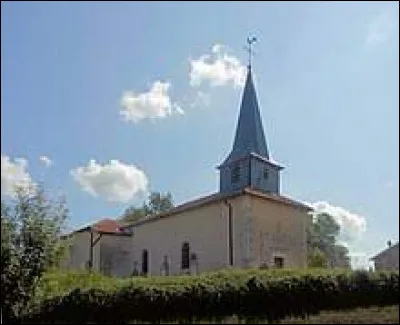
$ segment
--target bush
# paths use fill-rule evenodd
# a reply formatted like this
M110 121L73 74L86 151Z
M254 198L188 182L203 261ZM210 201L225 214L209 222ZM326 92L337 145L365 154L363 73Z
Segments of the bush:
M14 321L29 309L38 283L47 268L57 265L60 261L65 251L65 247L60 239L60 235L67 217L67 208L64 201L56 202L48 199L41 187L30 191L18 190L17 196L13 200L1 203L1 299L2 319L6 323Z
M74 288L65 293L45 300L37 306L35 313L28 315L23 319L24 323L126 323L131 321L148 322L184 321L189 323L201 320L215 321L232 316L248 320L266 319L273 323L287 317L306 317L311 314L315 314L322 310L330 310L398 304L399 273L358 273L346 271L326 271L316 272L276 270L263 271L250 270L243 271L219 272L207 275L192 277L172 277L138 278L114 281L108 278L105 285L98 282L84 288Z

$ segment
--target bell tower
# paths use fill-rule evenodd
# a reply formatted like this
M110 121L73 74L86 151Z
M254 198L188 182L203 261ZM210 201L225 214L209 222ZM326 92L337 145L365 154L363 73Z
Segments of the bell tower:
M241 103L235 138L231 152L222 164L218 167L220 171L220 193L227 194L238 192L248 188L279 195L280 191L280 172L283 167L271 161L263 128L255 87L253 82L251 60L251 46L256 38L248 39L249 63L247 69L247 75Z

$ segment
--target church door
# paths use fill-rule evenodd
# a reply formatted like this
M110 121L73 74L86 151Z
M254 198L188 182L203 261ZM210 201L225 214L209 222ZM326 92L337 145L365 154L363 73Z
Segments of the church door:
M143 250L142 255L142 275L147 275L148 273L148 252L147 250Z

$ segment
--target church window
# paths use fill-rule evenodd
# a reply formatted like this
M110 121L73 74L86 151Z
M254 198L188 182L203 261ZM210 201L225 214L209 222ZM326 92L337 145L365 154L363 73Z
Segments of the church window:
M182 259L181 268L184 269L189 269L190 267L190 247L188 242L184 242L182 246Z
M142 275L147 275L148 273L148 252L147 250L143 250L142 255Z
M240 177L240 165L236 165L233 169L232 171L231 178L232 183L235 183L239 181Z
M275 257L274 260L274 264L276 268L283 268L284 266L284 258L282 257Z
M263 174L264 179L267 179L268 177L268 170L269 169L265 168L264 167Z

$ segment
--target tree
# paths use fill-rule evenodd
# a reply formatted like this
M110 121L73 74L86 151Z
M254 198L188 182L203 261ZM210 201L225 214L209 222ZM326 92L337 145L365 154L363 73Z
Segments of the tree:
M335 244L333 253L334 252L332 260L333 260L333 265L338 267L349 268L351 263L350 262L349 253L348 249L344 246L343 245Z
M322 268L326 268L327 266L327 260L325 255L321 250L317 248L314 248L309 252L308 257L308 265L309 267Z
M14 321L24 313L28 311L38 283L46 269L58 265L65 251L65 246L60 237L67 217L68 211L64 200L52 201L45 197L44 190L40 187L30 194L19 189L16 198L9 202L1 201L1 296L2 316L5 323Z
M348 249L345 247L337 243L337 238L340 231L340 227L333 217L325 213L323 213L318 215L313 222L308 235L308 248L309 254L308 259L309 263L316 263L315 259L321 259L321 254L325 257L327 266L336 267L350 267L350 263L348 255Z
M173 207L173 203L172 196L169 192L164 195L163 195L159 192L152 192L149 196L149 202L148 207L150 214L155 214L164 212L169 210Z
M121 218L120 217L121 221L128 223L133 223L138 221L144 218L148 213L146 209L147 208L144 203L142 207L129 206L124 212Z
M147 216L165 212L173 208L174 206L172 197L171 193L167 192L166 194L162 194L159 192L151 192L148 197L148 203L144 202L141 207L129 206L124 212L121 218L122 221L129 223L133 223L139 221Z

